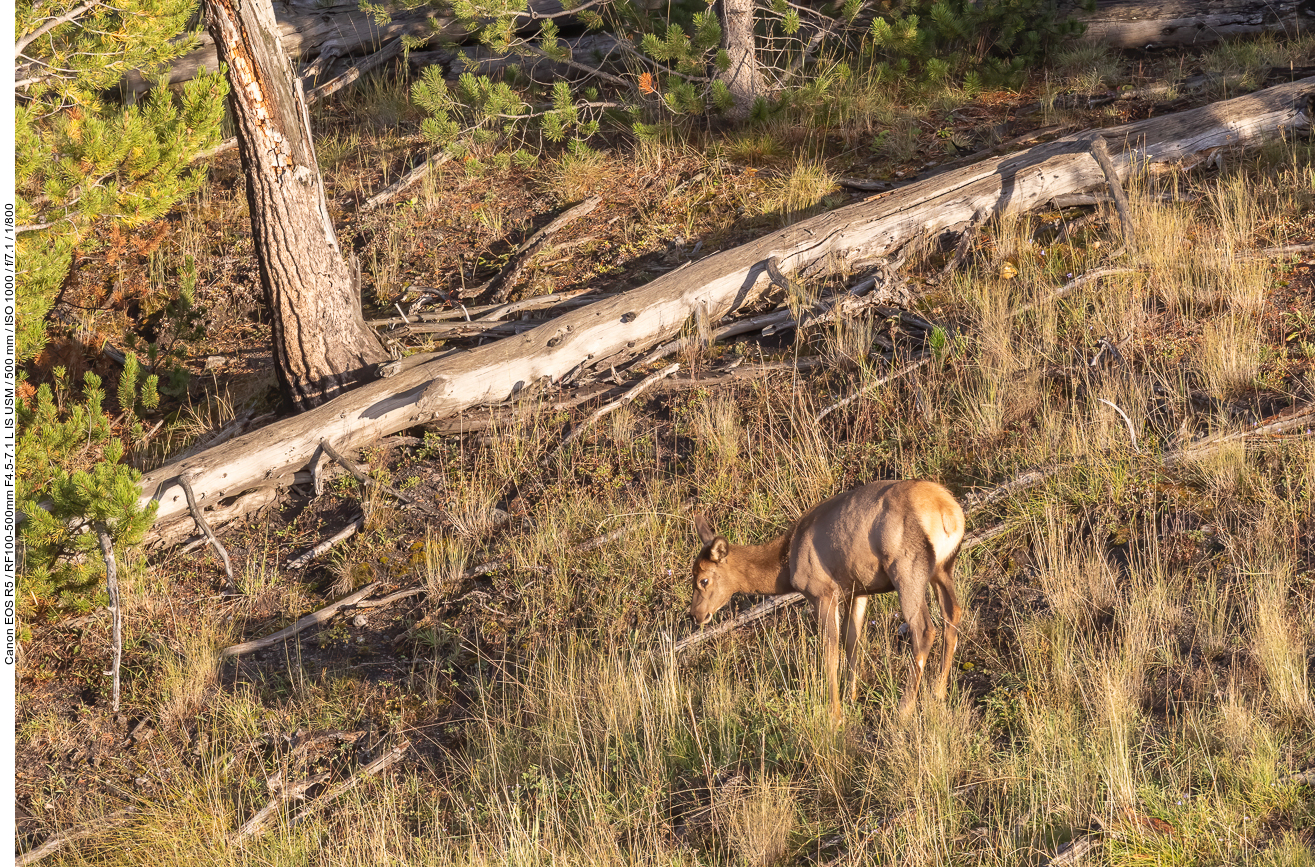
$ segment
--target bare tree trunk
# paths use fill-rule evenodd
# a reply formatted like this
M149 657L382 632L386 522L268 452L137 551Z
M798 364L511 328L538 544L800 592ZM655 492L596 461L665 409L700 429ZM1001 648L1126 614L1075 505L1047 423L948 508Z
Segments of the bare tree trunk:
M726 72L720 75L734 99L734 105L728 116L733 120L747 119L757 98L763 95L765 90L761 73L758 67L755 49L754 20L754 0L722 0L723 47L729 56L730 64Z
M342 256L329 215L310 131L304 92L282 47L270 0L206 0L209 29L227 66L261 283L273 320L273 347L277 377L286 402L300 411L316 406L355 384L374 378L374 366L390 356L361 316L359 274Z

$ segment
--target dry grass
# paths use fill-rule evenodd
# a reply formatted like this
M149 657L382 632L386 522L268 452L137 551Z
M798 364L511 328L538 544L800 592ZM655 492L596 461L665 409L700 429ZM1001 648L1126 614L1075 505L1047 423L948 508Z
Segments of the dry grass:
M836 186L836 175L828 169L822 161L809 158L799 158L786 174L769 182L759 202L763 214L779 214L785 222L793 222L816 208Z
M1189 389L1243 403L1256 395L1284 350L1272 344L1274 271L1233 255L1303 225L1315 192L1309 145L1292 145L1196 185L1197 202L1165 204L1134 186L1135 236L1118 261L1102 260L1117 243L1042 244L1034 221L1010 217L987 227L979 265L941 286L922 312L958 330L921 374L875 390L819 426L816 410L853 387L854 373L829 371L827 379L782 378L662 398L660 414L639 404L613 414L541 467L567 424L531 399L485 437L426 443L421 453L452 527L409 536L402 572L430 592L424 611L438 622L415 647L393 650L411 670L400 682L380 686L351 664L330 672L303 665L296 650L230 677L214 652L233 638L225 621L184 612L192 638L172 656L139 656L134 699L176 736L155 741L168 778L131 824L63 857L63 863L556 865L1039 864L1068 840L1102 828L1092 864L1299 865L1315 860L1315 806L1286 776L1315 764L1310 656L1315 640L1309 549L1315 506L1315 447L1307 440L1231 444L1178 465L1162 458L1198 432L1231 422L1220 412L1188 410ZM857 700L837 727L826 714L813 615L802 609L674 659L695 539L680 503L695 494L721 532L740 542L767 540L819 500L863 479L933 475L965 494L1039 466L1047 482L972 516L974 530L1004 521L1010 532L963 555L956 577L968 611L948 700L923 695L909 725L895 713L909 653L893 597L871 604ZM422 743L397 771L298 821L290 812L266 836L238 847L227 837L269 799L263 781L287 761L274 745L295 731L355 730L369 726ZM248 558L234 620L255 612L288 621L314 606L311 586L282 573L268 551ZM719 196L722 158L775 163L801 136L771 123L708 159L704 183L683 188L693 211ZM545 163L539 181L565 202L607 182L603 155L581 151ZM773 192L772 213L796 214L816 205L835 183L823 163L801 159ZM340 592L358 585L388 536L408 528L380 499L369 531L345 547ZM854 321L821 336L822 353L867 380L873 324ZM85 731L28 705L18 735L25 748L68 753ZM166 581L134 584L128 635L145 635L168 608ZM856 135L882 95L857 83L846 86L840 134ZM1089 87L1110 83L1104 54L1073 54L1060 73ZM1052 296L1072 275L1111 263L1137 270L1061 299ZM670 144L645 143L636 158L658 175L690 155ZM506 556L513 566L474 585L458 578L472 562ZM635 248L686 226L658 222L629 229ZM896 126L876 148L917 148L917 129ZM1090 367L1100 335L1117 343L1123 361ZM99 804L49 810L63 825L100 815ZM583 553L572 546L624 524L626 536ZM388 245L405 243L400 233L381 247L376 279L388 280ZM514 489L527 501L524 515L501 512ZM40 803L60 804L58 781L47 781ZM1124 421L1102 398L1127 413L1140 446L1135 451ZM439 182L423 191L428 207L442 207ZM815 351L805 338L790 353Z

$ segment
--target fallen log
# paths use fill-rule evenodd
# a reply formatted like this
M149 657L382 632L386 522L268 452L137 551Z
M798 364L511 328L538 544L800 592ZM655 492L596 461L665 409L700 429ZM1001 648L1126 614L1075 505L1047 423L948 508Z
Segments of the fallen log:
M1306 0L1162 0L1158 3L1139 0L1098 0L1094 12L1076 11L1076 17L1086 24L1085 38L1119 48L1152 48L1165 46L1198 44L1264 33L1284 33L1292 35L1310 30L1315 23L1315 8Z
M287 56L295 62L324 57L326 62L353 55L374 53L391 40L406 36L435 40L460 41L469 36L466 27L442 7L423 6L395 12L387 22L379 23L355 2L326 5L310 0L282 0L274 5L274 12ZM177 84L193 79L202 69L213 72L218 69L218 58L214 40L208 34L201 36L198 47L172 62L169 68L169 84ZM156 84L133 70L124 76L123 89L134 97L143 94ZM562 11L559 0L530 0L527 8L537 14L548 15ZM528 11L524 20L528 25L531 20Z
M1090 131L928 178L888 194L814 217L657 278L647 285L564 314L525 333L464 352L418 355L399 363L397 373L355 389L319 407L145 474L141 480L142 502L159 499L157 518L146 542L167 544L193 532L194 525L176 479L187 472L202 508L231 503L248 492L310 480L308 466L320 442L327 438L345 449L464 410L527 395L593 363L621 363L676 335L695 310L702 307L713 322L757 299L769 282L767 262L775 259L781 273L812 276L838 266L853 270L887 257L911 240L963 228L979 213L1027 212L1062 194L1106 186L1104 175L1090 152ZM1117 172L1125 181L1131 165L1170 164L1211 148L1255 144L1296 126L1310 124L1303 111L1315 86L1315 76L1198 109L1100 131Z

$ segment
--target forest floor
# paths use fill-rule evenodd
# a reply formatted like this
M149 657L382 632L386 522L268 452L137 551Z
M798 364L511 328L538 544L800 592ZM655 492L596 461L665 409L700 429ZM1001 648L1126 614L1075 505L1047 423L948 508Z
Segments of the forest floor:
M961 268L942 274L951 252L932 244L910 253L901 271L932 337L897 321L860 318L682 353L684 371L555 451L578 410L552 409L553 394L466 418L467 434L417 428L360 452L371 473L423 504L413 509L341 475L319 497L304 489L222 533L241 593L225 594L221 564L206 547L125 556L124 707L109 709L109 615L32 608L20 662L17 779L20 850L87 822L105 824L53 857L62 863L1040 864L1070 844L1093 864L1297 864L1315 860L1315 444L1307 428L1252 438L1230 435L1315 404L1315 259L1248 252L1315 241L1315 141L1298 137L1178 175L1170 202L1133 183L1134 235L1124 240L1106 208L1043 212L987 224ZM487 302L465 292L496 273L519 242L574 202L600 194L602 205L552 238L514 288L512 299L629 289L684 263L866 195L839 180L901 184L978 155L1187 108L1276 82L1315 62L1315 43L1262 40L1185 53L1122 56L1080 47L1016 92L906 94L855 74L744 132L685 130L662 141L542 155L520 168L492 153L452 163L374 212L360 206L423 155L419 114L396 72L375 76L311 112L338 238L361 262L368 317L388 318L430 293L432 310ZM678 655L694 549L689 500L735 542L766 541L816 501L872 478L937 478L966 502L1033 469L1042 481L969 510L970 531L1002 530L960 558L956 584L968 610L947 702L923 694L913 723L894 713L909 652L893 597L873 601L858 700L834 726L824 710L812 613L801 606ZM111 384L119 369L101 349L130 332L183 368L154 439L132 444L134 461L147 468L237 417L270 414L278 400L236 152L215 159L205 191L170 215L80 258L60 301L66 331L31 372L97 370ZM374 585L365 602L292 639L230 661L221 648L272 633L336 599ZM1220 76L1202 89L1067 110L1065 99L1182 80L1205 71ZM166 308L193 275L205 336L184 340ZM363 530L299 570L288 562L361 514ZM883 387L882 340L898 358L929 352L928 365ZM1076 275L1105 266L1125 270L1060 299L1053 293ZM390 330L409 352L471 344ZM244 838L237 829L282 798L269 823ZM366 778L361 769L404 744L399 761ZM862 398L818 421L822 409L860 391ZM737 598L719 621L754 603Z

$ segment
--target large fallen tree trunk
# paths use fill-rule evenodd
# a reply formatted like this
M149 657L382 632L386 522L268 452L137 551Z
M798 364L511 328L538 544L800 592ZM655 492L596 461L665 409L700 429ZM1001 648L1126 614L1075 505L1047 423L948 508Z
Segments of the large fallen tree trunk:
M1125 178L1132 164L1172 163L1216 147L1257 143L1293 126L1310 124L1303 110L1315 88L1315 77L1179 114L1068 137L1011 156L993 158L903 187L895 192L806 220L737 248L721 252L643 286L565 314L523 334L463 352L420 355L406 359L394 375L358 388L324 405L151 472L142 478L143 498L159 498L159 508L150 541L170 543L194 531L178 478L186 473L212 525L240 515L252 504L268 503L270 489L310 479L309 466L325 439L342 451L400 430L527 393L540 384L556 382L582 366L633 357L677 333L695 309L714 321L753 300L768 281L768 262L773 260L782 274L814 274L842 263L853 269L886 256L913 239L971 225L975 216L1032 210L1057 196L1105 185L1105 178L1090 150L1095 134L1106 140L1116 171Z
M1285 33L1292 36L1309 31L1315 23L1315 4L1308 0L1164 0L1160 2L1142 2L1138 0L1098 0L1095 12L1084 12L1077 3L1071 13L1088 25L1085 38L1120 48L1145 48L1202 43L1263 33Z
M274 3L275 15L286 53L291 60L303 62L321 55L334 58L373 53L389 41L403 35L441 40L460 41L469 35L466 27L440 7L424 6L395 13L387 23L379 23L355 2L323 5L310 0ZM212 72L218 70L218 53L213 39L207 34L201 37L199 46L172 63L169 68L169 84L176 84L192 79L203 69ZM129 72L124 79L124 89L139 96L155 84L137 72ZM559 0L530 0L529 8L540 14L553 14L562 10Z

